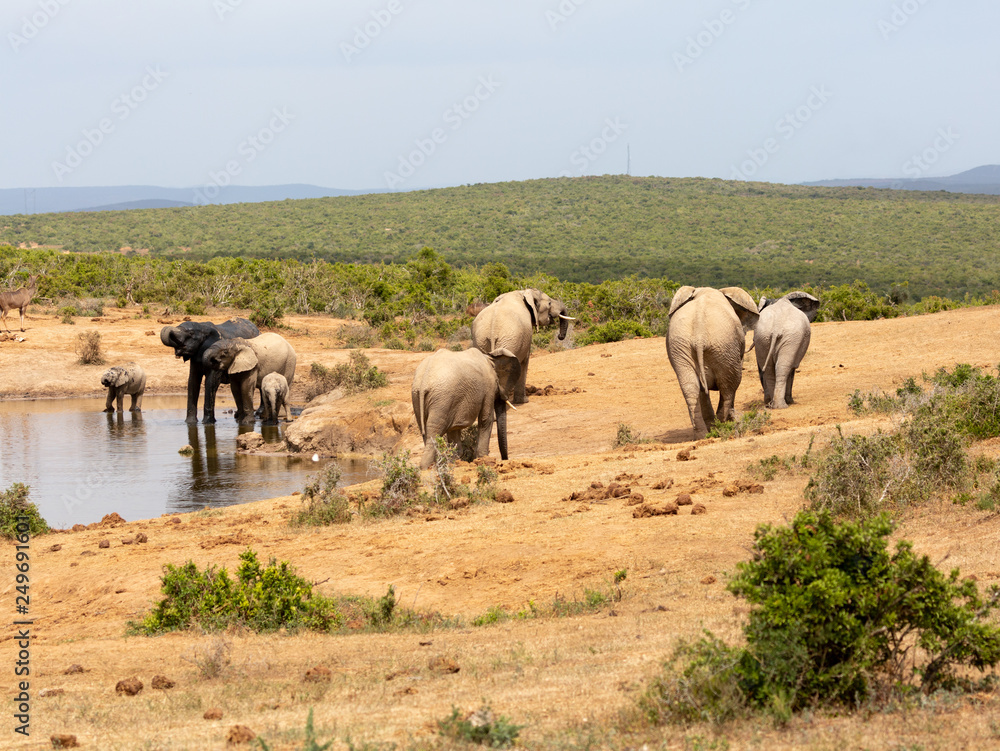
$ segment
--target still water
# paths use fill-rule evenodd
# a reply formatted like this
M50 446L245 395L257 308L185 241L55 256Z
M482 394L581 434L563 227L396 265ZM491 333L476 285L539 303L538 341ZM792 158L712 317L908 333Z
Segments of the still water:
M185 424L185 398L145 396L141 414L127 412L131 397L125 397L125 413L104 414L104 399L62 399L0 402L0 491L19 481L31 486L30 497L51 526L61 528L98 521L106 514L117 511L127 521L269 498L299 490L330 461L340 463L342 486L367 480L367 463L362 460L313 460L309 457L236 454L237 435L255 428L237 426L231 413L232 401L217 400L216 425ZM267 443L281 440L284 427L258 427ZM177 452L185 443L193 447L194 455L184 456Z

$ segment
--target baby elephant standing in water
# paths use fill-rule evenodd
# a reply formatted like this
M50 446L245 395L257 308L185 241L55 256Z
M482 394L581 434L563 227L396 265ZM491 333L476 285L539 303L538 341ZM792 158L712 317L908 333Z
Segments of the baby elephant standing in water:
M265 376L261 383L261 390L262 400L261 407L263 424L278 424L279 414L283 413L286 422L291 420L287 403L288 387L287 379L280 373L272 372Z
M117 408L119 412L123 412L123 401L126 394L132 395L130 411L135 412L141 411L141 404L146 382L146 377L143 369L136 362L130 362L120 366L115 366L106 371L101 378L101 382L108 390L105 412L114 412L113 402L117 400Z

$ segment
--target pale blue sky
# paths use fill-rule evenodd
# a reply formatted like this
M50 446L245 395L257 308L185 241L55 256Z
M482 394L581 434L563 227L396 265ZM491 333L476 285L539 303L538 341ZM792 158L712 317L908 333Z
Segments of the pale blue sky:
M660 0L378 0L373 2L289 0L5 0L0 15L0 105L4 114L0 188L139 184L181 187L221 184L306 183L348 189L404 189L582 174L624 173L629 150L632 175L733 177L785 182L854 177L942 176L1000 160L994 143L1000 122L999 3L979 0L725 0L683 3Z

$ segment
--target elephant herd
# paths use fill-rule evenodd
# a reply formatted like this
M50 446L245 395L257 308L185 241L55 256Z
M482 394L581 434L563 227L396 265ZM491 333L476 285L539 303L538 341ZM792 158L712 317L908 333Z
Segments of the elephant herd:
M757 304L744 289L681 286L670 303L666 350L685 400L696 439L704 437L714 422L734 419L735 396L741 381L747 333L751 331L766 406L777 410L791 404L795 373L810 343L810 325L819 310L819 300L804 292L792 292L775 301L763 297ZM430 467L436 455L435 437L440 436L455 444L464 428L478 426L477 456L487 455L495 421L501 458L508 459L507 408L527 402L525 387L534 330L559 323L558 339L565 339L571 318L564 304L533 288L504 293L478 311L471 328L472 347L463 351L439 350L418 364L411 387L412 407L424 445L420 467ZM296 355L290 344L277 333L261 333L251 321L238 318L219 324L190 321L161 329L161 342L174 350L175 356L189 363L186 422L197 423L197 404L203 380L205 384L203 423L214 423L215 394L220 384L229 382L236 402L236 420L241 424L254 424L254 392L261 392L260 413L265 424L277 422L279 413L289 420L288 393L296 368ZM110 368L101 379L108 391L106 411L122 410L124 395L132 395L131 411L139 411L146 380L142 368L134 362ZM710 392L719 391L718 407L713 410L710 398Z
M229 383L236 403L235 417L241 425L254 424L257 416L254 410L254 392L260 392L260 415L264 424L275 424L280 413L289 420L287 398L290 385L294 379L296 356L294 349L283 337L274 333L262 333L250 320L238 318L220 324L187 321L175 326L165 326L161 331L161 342L174 350L175 356L189 363L186 423L197 423L197 404L203 380L205 385L203 420L206 424L215 422L214 410L216 393L221 383ZM108 390L105 412L114 412L113 401L117 400L117 409L122 412L124 395L132 394L131 411L140 411L145 382L145 374L139 365L133 362L110 368L102 377L101 382Z

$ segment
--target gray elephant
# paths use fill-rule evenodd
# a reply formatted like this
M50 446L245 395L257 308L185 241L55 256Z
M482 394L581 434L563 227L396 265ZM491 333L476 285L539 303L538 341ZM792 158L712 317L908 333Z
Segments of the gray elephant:
M219 372L209 367L204 361L204 354L210 346L221 339L231 339L238 336L247 340L260 334L257 326L247 319L236 318L219 324L187 321L175 326L164 326L160 335L163 344L174 349L175 357L190 363L187 391L187 406L186 423L191 424L197 423L197 404L203 377L205 381L205 395L203 409L203 424L215 423L214 406L216 393L221 381Z
M460 353L442 349L422 361L417 367L411 390L412 403L417 424L424 442L424 450L420 466L424 470L433 464L436 455L435 436L444 436L453 444L457 444L463 429L478 423L477 457L488 455L494 419L497 425L498 442L502 459L508 459L506 407L520 376L520 362L510 350L499 349L485 355L478 349L471 348Z
M810 324L818 313L820 301L807 293L796 290L777 300L772 300L762 297L758 306L760 317L754 331L754 342L759 375L764 394L765 405L774 409L782 409L793 403L792 392L795 372L807 351L811 336Z
M290 417L287 399L289 389L287 379L281 373L273 372L265 375L261 383L261 394L262 424L277 424L279 417L282 412L286 422L290 421Z
M740 288L730 287L719 290L707 287L682 286L674 295L669 312L669 326L666 343L669 360L675 372L687 406L696 438L703 438L715 420L727 421L735 418L734 406L736 393L742 379L742 362L746 345L746 333L754 328L759 316L758 309L750 295ZM720 395L717 411L713 413L709 391L718 391Z
M513 393L513 404L527 403L525 388L533 331L537 328L550 325L559 320L558 340L563 340L567 333L569 322L575 319L568 316L566 307L561 301L553 299L536 289L525 289L501 294L477 315L472 324L472 344L486 355L499 349L506 349L516 356L520 364L520 376Z
M117 410L123 413L123 401L126 394L131 395L131 401L130 412L141 412L141 405L146 383L146 376L143 369L136 362L130 362L123 365L112 367L101 376L101 384L108 389L105 412L115 412L113 402L117 401Z
M296 356L293 348L283 337L274 333L265 333L251 339L233 338L218 341L206 350L204 360L211 369L220 373L223 382L229 382L236 402L236 419L241 424L254 424L255 416L253 402L254 392L260 389L264 376L274 372L281 373L289 385L293 382L296 363Z

